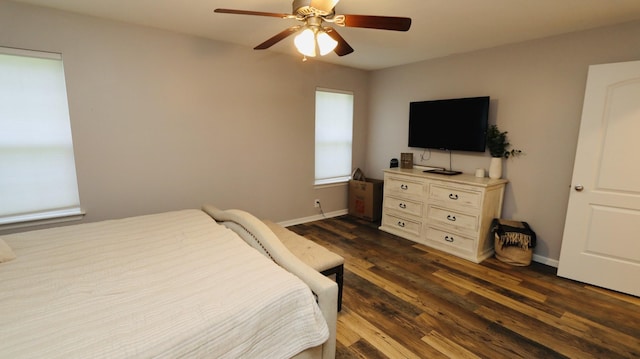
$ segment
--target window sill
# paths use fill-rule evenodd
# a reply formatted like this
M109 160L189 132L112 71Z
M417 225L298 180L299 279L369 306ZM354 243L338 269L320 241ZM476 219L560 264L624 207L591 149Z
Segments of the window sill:
M23 228L32 227L51 224L82 220L87 213L82 210L69 213L56 214L56 215L48 217L38 217L26 218L12 222L8 223L0 224L0 231L6 230Z
M334 187L338 187L347 186L349 180L345 180L337 182L322 183L318 184L314 184L314 188L317 189L329 188Z

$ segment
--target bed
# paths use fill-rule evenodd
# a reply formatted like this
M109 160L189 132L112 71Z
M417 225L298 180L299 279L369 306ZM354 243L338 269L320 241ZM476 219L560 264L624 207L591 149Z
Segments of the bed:
M337 285L301 262L286 249L261 221L245 212L236 210L222 211L210 205L200 210L185 210L12 234L0 237L17 258L0 264L0 354L8 358L127 358L132 357L177 358L333 358L335 354L335 337Z

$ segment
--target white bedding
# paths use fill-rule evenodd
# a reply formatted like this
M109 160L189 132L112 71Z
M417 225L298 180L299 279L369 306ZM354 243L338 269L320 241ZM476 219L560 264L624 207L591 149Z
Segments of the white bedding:
M186 210L160 214L36 231L2 237L18 258L0 265L0 356L10 358L111 358L128 357L287 358L307 348L322 344L328 337L327 326L308 287L297 278L251 248L233 232L218 224L200 210Z

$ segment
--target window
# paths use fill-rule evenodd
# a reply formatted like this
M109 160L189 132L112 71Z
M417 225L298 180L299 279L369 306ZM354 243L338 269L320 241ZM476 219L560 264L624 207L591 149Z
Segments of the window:
M352 168L353 106L353 93L332 90L317 89L316 94L315 153L315 184L318 185L348 181L350 177Z
M62 56L58 54L0 47L0 226L18 223L81 215L73 149Z

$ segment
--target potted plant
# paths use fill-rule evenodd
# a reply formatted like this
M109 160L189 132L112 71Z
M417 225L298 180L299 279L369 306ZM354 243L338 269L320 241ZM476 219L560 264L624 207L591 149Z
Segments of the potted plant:
M507 134L509 132L501 132L496 125L490 125L487 131L487 146L492 157L489 170L489 177L496 179L502 177L502 159L507 158L521 154L523 151L516 149L511 149L511 145L508 141Z

